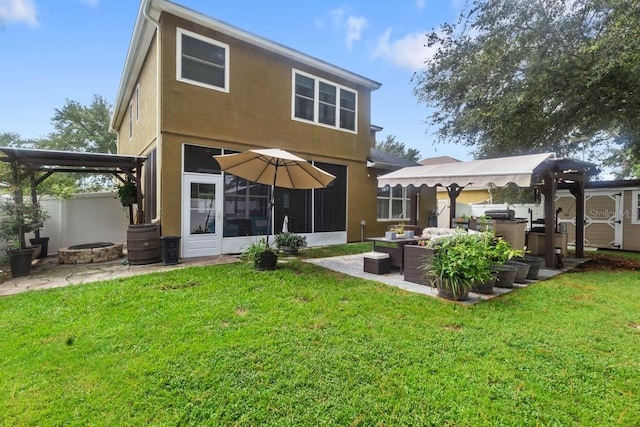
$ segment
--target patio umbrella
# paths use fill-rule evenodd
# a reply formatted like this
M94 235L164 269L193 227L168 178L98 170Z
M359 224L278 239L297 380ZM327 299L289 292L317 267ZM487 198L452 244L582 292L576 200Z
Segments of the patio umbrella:
M306 160L281 149L259 149L250 150L240 153L227 155L213 156L219 164L222 170L252 182L292 189L312 189L325 187L336 177L312 165ZM272 197L269 208L269 215L274 202L274 196L272 191ZM267 231L267 246L268 244L269 231Z

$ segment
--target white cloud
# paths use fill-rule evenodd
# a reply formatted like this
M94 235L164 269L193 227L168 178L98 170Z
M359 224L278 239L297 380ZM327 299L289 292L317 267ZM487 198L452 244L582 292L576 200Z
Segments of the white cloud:
M368 25L366 19L363 17L358 17L350 16L347 20L346 25L347 33L346 38L346 42L348 49L351 49L353 42L358 40L361 38L362 32Z
M414 72L423 67L425 61L435 53L435 48L428 48L425 46L427 41L426 37L427 31L410 33L399 39L391 41L391 34L392 30L390 28L380 36L377 42L372 55L374 59L381 58L386 60L401 68Z
M35 6L32 0L0 0L0 22L22 22L32 27L36 27L38 24L38 20Z
M363 31L368 25L366 18L359 16L354 16L348 15L346 10L343 6L332 10L330 12L332 20L334 26L341 35L345 33L345 43L350 50L354 42L360 40Z
M416 6L419 10L423 10L425 8L426 4L426 0L416 0Z

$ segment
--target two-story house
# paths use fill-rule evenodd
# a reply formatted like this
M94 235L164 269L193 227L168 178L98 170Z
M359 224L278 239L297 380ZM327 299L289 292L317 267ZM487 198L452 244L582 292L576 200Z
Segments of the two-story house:
M364 226L368 235L380 234L384 227L376 219L377 173L367 166L376 127L372 127L370 117L371 93L380 87L380 83L165 0L142 0L126 59L110 126L118 133L118 154L146 156L143 179L144 222L160 223L162 235L181 235L182 257L188 257L241 252L251 237L267 233L260 219L267 218L271 191L276 191L271 233L279 233L286 215L290 231L306 235L309 246L360 241ZM222 171L212 156L238 152L256 148L281 148L308 160L337 177L327 188L318 190L290 190L251 183Z

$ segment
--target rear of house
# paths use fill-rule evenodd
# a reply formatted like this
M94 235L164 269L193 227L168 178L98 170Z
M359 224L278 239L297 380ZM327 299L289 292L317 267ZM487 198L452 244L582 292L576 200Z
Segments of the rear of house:
M293 190L276 188L272 233L280 230L286 215L290 231L306 235L309 245L333 244L361 240L361 223L376 225L377 174L366 167L375 136L370 120L371 93L381 85L374 81L172 3L161 0L142 0L117 97L111 126L118 134L119 154L145 155L142 222L161 223L162 235L182 236L182 256L187 257L241 252L249 240L266 233L264 221L268 214L271 187L252 183L222 172L212 156L259 148L281 148L304 158L338 178L324 190Z

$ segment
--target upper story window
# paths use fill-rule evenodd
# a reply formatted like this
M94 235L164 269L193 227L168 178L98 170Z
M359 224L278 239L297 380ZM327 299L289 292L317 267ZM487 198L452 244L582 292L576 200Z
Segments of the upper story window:
M177 80L225 92L229 92L229 46L225 44L193 32L177 28Z
M293 86L292 115L293 119L313 122L320 125L332 127L348 131L356 132L357 96L356 92L336 84L293 69Z

